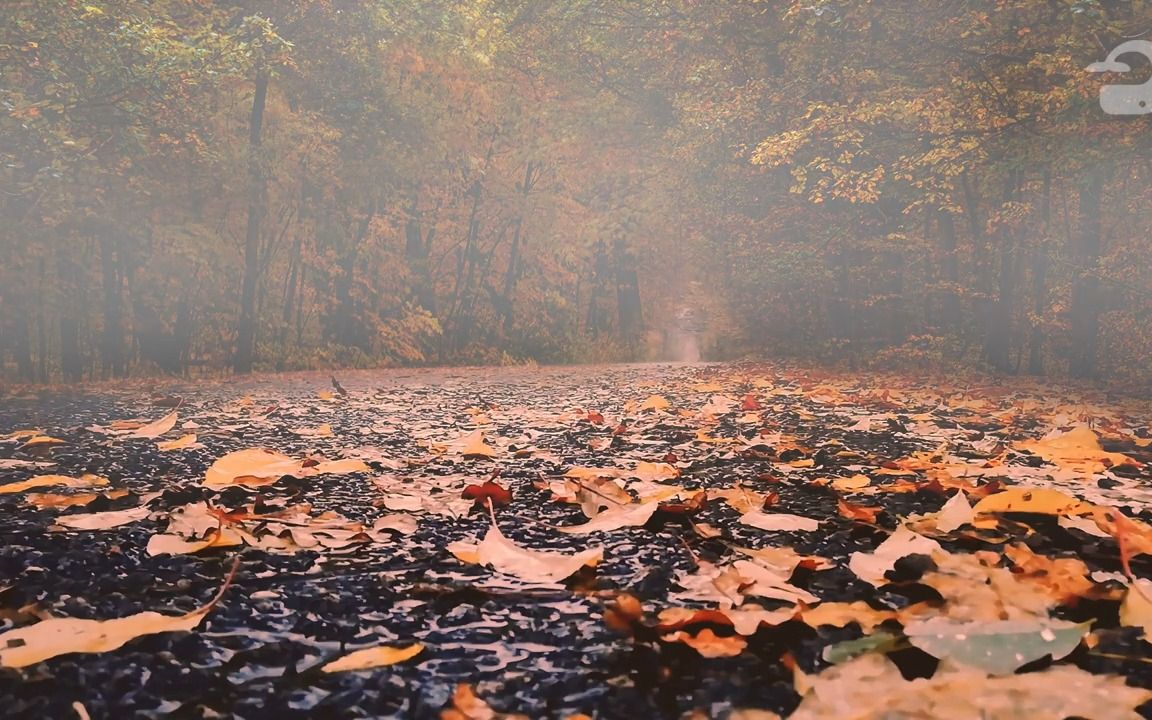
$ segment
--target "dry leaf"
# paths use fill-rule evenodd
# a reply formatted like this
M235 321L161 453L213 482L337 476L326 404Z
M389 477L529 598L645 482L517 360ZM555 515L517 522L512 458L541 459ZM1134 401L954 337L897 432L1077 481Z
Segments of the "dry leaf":
M528 582L545 583L557 583L576 573L585 566L594 566L603 559L603 547L596 547L573 554L557 552L537 551L519 547L506 538L499 530L494 520L480 544L459 541L448 544L448 550L461 561L471 564L487 565L499 572L517 577Z
M639 406L638 410L642 412L646 410L664 410L670 407L669 403L663 396L652 394Z
M819 529L820 521L792 514L782 513L766 513L756 510L745 513L738 519L741 523L767 531L813 531Z
M102 486L108 484L108 479L92 474L85 474L78 478L60 475L42 475L23 481L8 484L0 486L0 494L21 492L33 488L53 486L61 486L78 488Z
M469 684L461 683L457 687L452 698L452 706L443 710L441 714L441 720L529 720L526 715L498 713L476 695Z
M155 421L142 426L127 434L126 437L132 438L149 439L154 439L163 435L171 430L175 427L178 417L177 411L174 411Z
M1138 627L1143 630L1145 638L1152 638L1152 581L1144 578L1135 578L1127 589L1119 610L1119 619L1121 625L1129 627Z
M419 643L404 647L377 646L352 652L336 660L323 665L321 670L327 673L364 670L393 665L410 659L423 652L424 646Z
M108 530L147 518L151 512L147 507L141 506L125 510L100 512L85 514L64 515L56 518L55 523L66 528L74 530Z
M703 628L695 636L681 630L662 637L663 642L680 642L694 649L704 658L732 657L740 655L747 647L747 641L739 634L728 636L717 636L715 632L709 628Z
M203 447L197 443L197 436L194 434L186 434L177 439L169 441L162 441L157 443L158 450L167 452L182 449Z
M883 576L893 568L896 561L911 554L931 554L942 550L937 542L917 534L902 525L872 553L854 552L849 559L849 569L862 579L878 587L888 582Z
M125 617L105 621L68 618L55 618L0 633L0 666L18 668L29 666L57 656L74 653L100 653L118 649L128 642L140 636L167 632L190 631L196 628L219 601L231 583L239 564L238 559L217 595L205 606L185 615L170 616L148 611Z
M1061 467L1088 474L1100 472L1114 465L1129 464L1140 466L1138 462L1120 453L1105 452L1100 445L1099 436L1088 426L1080 426L1066 433L1050 435L1038 441L1028 441L1016 443L1016 449L1029 451Z
M556 528L562 532L572 534L585 534L593 532L607 532L627 527L634 527L643 526L651 517L660 505L659 501L645 503L625 505L609 509L599 513L587 523L580 525Z
M972 508L974 514L1015 512L1057 515L1078 515L1093 511L1093 506L1057 490L1046 488L1013 488L990 495L981 500Z

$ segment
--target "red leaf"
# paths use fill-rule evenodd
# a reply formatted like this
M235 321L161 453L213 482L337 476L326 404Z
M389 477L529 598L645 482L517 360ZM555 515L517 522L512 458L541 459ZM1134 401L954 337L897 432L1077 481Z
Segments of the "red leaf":
M506 506L512 501L512 493L507 489L490 480L480 485L468 485L462 493L462 498L473 500L476 507L486 507L490 499L493 506Z
M687 500L682 502L660 502L657 509L667 513L678 514L693 514L700 510L706 502L707 498L706 491L701 491L696 493Z
M744 396L741 405L741 410L747 412L763 410L763 408L754 394L749 393Z
M605 423L605 419L603 415L599 412L595 411L589 411L586 418L589 423L596 425L601 425Z
M879 513L884 509L880 507L870 507L853 504L841 498L838 501L838 509L841 515L846 518L869 523L875 523Z

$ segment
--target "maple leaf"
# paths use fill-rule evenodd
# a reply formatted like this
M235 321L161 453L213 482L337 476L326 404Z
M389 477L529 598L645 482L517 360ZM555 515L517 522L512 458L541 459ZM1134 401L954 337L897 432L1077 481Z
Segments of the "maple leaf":
M458 559L465 563L491 566L494 570L529 582L556 583L569 577L585 566L594 566L603 559L603 548L595 547L572 554L531 550L517 546L502 534L493 518L492 523L482 541L477 544L461 541L450 543L447 549Z
M475 507L486 507L489 502L496 506L506 506L512 502L512 492L491 480L489 480L480 485L472 484L465 487L461 494L461 498L473 500Z
M883 507L872 507L859 505L848 502L842 498L838 498L837 505L840 515L845 518L873 524L877 522L877 516L883 511Z
M740 407L741 410L747 412L751 412L763 410L763 407L760 403L756 395L749 393L744 396L741 402Z

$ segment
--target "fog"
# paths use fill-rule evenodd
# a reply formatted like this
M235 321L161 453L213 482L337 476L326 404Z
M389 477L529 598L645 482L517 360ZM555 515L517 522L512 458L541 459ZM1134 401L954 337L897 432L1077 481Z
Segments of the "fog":
M0 8L0 254L0 371L9 380L56 382L148 375L389 366L786 358L858 368L978 369L1006 375L1068 376L1142 384L1150 375L1152 120L1152 11L1144 2L987 2L917 3L587 0L199 2L124 0L86 4L16 0Z

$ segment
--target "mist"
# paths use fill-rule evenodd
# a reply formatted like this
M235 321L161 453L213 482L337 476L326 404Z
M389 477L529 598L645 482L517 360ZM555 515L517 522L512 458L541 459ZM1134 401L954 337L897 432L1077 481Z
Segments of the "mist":
M830 2L196 2L119 0L99 3L8 1L0 12L0 62L4 67L0 191L0 368L9 380L57 382L149 375L420 365L722 360L769 357L877 368L955 368L1140 382L1149 377L1150 217L1148 7L1141 2L884 3Z

